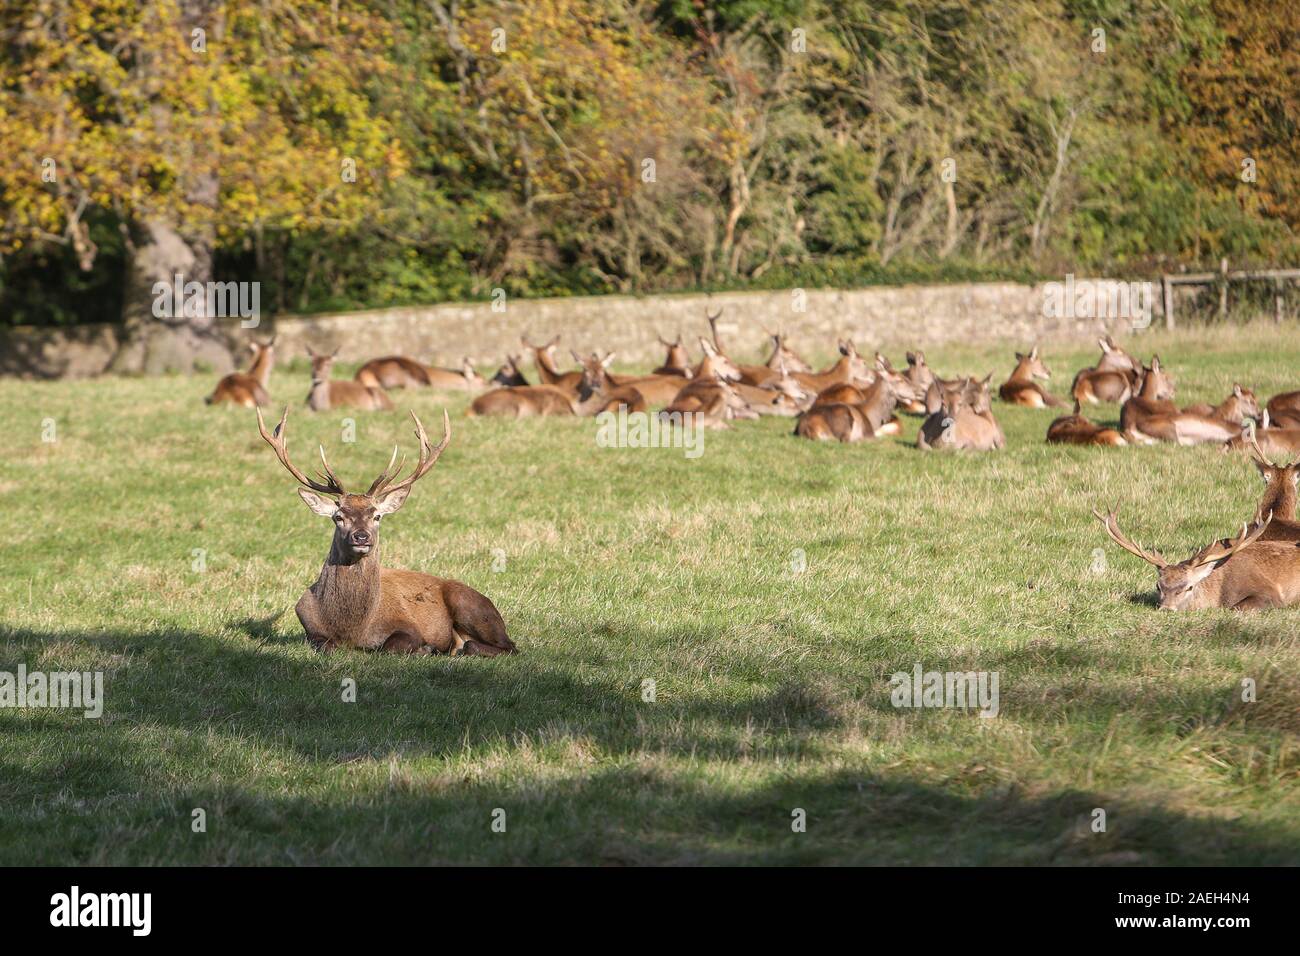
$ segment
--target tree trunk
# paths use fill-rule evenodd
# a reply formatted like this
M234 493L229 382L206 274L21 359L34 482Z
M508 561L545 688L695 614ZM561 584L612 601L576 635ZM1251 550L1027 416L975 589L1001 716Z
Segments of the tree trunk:
M198 367L223 374L234 367L230 345L214 317L208 314L206 294L193 315L173 309L172 294L178 273L184 283L196 282L205 284L212 279L212 245L185 237L172 224L155 218L141 226L141 236L131 244L123 306L123 337L109 368L111 372L157 374L194 371ZM160 295L154 291L156 283L165 283L167 290ZM156 303L165 307L156 310Z

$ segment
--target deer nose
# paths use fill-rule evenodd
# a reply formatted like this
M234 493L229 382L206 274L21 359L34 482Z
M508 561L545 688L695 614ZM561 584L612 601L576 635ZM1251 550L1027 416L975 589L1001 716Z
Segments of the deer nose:
M357 530L352 532L351 539L354 544L363 545L370 543L371 537L370 532L363 530Z

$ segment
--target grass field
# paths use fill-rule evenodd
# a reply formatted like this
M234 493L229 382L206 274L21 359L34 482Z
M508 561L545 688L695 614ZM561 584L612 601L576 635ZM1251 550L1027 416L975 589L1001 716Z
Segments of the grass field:
M986 456L925 454L911 447L919 420L906 418L904 439L842 447L793 439L790 419L768 419L707 436L703 457L687 462L679 450L598 449L592 420L467 420L464 397L450 397L454 440L440 463L383 528L383 563L463 579L495 600L523 653L489 660L311 652L291 608L319 571L332 528L305 508L247 412L204 407L210 378L0 384L0 491L8 519L0 543L0 670L103 670L104 716L90 721L76 711L0 709L0 863L563 863L1300 864L1300 612L1164 614L1153 607L1154 570L1110 544L1088 509L1117 501L1129 533L1180 557L1250 517L1263 486L1249 461L1208 448L1075 449L1043 444L1053 412L996 408L1009 448ZM1179 402L1222 399L1236 378L1266 396L1300 386L1300 328L1257 327L1131 338L1133 353L1159 352L1176 379ZM340 441L345 413L307 414L303 371L273 377L274 399L293 403L288 443L302 465L322 441L344 482L369 482L395 442L413 448L406 407L415 407L436 437L443 396L396 393L398 413L358 413L355 445ZM893 708L888 677L920 663L927 670L998 671L1001 714ZM926 351L940 373L1010 371L1012 344ZM1058 394L1096 350L1046 347ZM1258 702L1239 702L1242 678L1257 681ZM1106 833L1092 832L1093 809L1106 810ZM341 700L344 680L356 680L356 703ZM806 833L791 830L795 808L806 811ZM192 831L194 809L206 811L206 833Z

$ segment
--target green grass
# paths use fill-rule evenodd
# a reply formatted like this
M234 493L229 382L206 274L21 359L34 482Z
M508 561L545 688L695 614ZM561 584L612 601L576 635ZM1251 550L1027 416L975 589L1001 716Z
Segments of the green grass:
M1043 444L1051 412L996 407L1009 448L986 456L923 454L911 447L918 420L907 418L904 439L845 447L796 440L789 420L766 420L707 435L704 456L687 462L679 450L598 449L592 421L465 419L463 398L451 398L453 444L383 531L385 563L463 579L495 600L523 653L490 660L311 653L291 609L326 555L331 526L304 508L247 411L204 407L211 380L175 378L27 384L0 380L0 486L7 522L0 540L0 670L104 670L106 698L102 720L67 711L0 709L0 863L571 863L1278 864L1299 862L1300 612L1163 614L1153 607L1154 571L1109 544L1088 509L1116 500L1132 535L1180 556L1241 524L1263 488L1249 461L1208 448L1073 449ZM1133 351L1160 350L1186 402L1222 398L1236 378L1267 395L1300 385L1299 330L1262 327L1132 339ZM340 442L344 413L307 414L303 374L276 374L271 393L292 404L289 443L301 465L322 441L344 482L369 481L396 440L410 450L409 405L437 432L441 396L397 394L399 413L357 413L357 443ZM920 662L927 669L999 672L1001 716L891 707L888 676ZM1009 372L1011 344L927 351L940 372ZM1058 393L1094 350L1047 346ZM1243 677L1258 681L1258 704L1235 704ZM1088 829L1094 807L1107 810L1107 832ZM191 832L192 809L207 811L207 833ZM793 809L807 811L807 832L791 832ZM341 702L345 678L357 682L358 702ZM492 832L493 809L506 810L506 833ZM41 441L45 418L56 421L57 442ZM193 549L206 550L206 571L192 571ZM657 701L641 701L646 678L656 681Z

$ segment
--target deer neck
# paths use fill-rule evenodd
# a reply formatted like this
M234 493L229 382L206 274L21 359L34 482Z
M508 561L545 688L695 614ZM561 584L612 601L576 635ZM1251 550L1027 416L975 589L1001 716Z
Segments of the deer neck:
M1261 515L1266 515L1271 511L1275 519L1294 520L1297 498L1295 483L1285 470L1278 469L1269 485L1261 502L1259 510Z
M358 557L348 555L336 540L321 570L315 590L323 612L335 633L351 634L362 630L379 605L381 595L380 574L381 569L377 542L366 555Z
M1139 395L1141 398L1153 401L1157 399L1160 384L1158 375L1153 374L1148 374L1144 379Z
M1029 383L1033 380L1029 368L1028 363L1023 361L1018 363L1016 367L1010 375L1009 382L1018 384Z
M539 375L543 380L543 384L553 384L561 377L561 373L546 350L538 349L535 353L535 361L539 371Z
M1241 402L1235 394L1230 396L1215 408L1214 417L1231 424L1240 426L1243 422L1245 417L1241 408Z
M272 351L268 348L260 350L250 367L248 374L257 380L264 389L268 387L270 374L273 363Z

